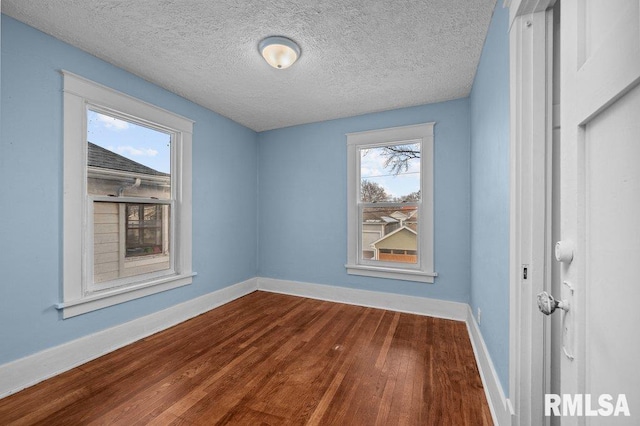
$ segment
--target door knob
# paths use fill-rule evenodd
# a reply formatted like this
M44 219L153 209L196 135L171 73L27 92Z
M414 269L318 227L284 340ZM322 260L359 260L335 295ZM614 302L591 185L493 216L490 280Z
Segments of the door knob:
M569 311L569 305L566 301L562 300L557 300L551 295L545 291L543 291L537 295L537 301L539 309L543 314L548 315L552 314L556 309L560 309L565 311Z

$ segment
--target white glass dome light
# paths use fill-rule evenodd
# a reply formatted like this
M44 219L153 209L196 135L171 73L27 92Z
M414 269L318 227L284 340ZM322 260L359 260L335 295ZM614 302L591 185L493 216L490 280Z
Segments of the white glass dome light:
M299 46L293 41L285 37L277 36L267 37L260 42L258 47L261 54L268 64L277 69L285 69L289 67L299 58L301 51Z

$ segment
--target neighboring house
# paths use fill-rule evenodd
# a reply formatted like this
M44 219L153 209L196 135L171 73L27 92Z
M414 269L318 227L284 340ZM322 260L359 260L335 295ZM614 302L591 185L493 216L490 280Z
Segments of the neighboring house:
M387 261L407 263L417 263L417 232L407 226L403 226L388 234L371 244L374 250L374 259L382 261Z
M381 260L408 263L417 263L417 211L415 207L408 206L399 210L395 207L381 207L367 208L363 214L362 235L362 253L363 259ZM385 245L391 242L385 237L390 237L393 233L403 228L412 232L410 236L406 236L401 243L398 237L394 239L397 246L392 248ZM390 249L394 252L386 252Z
M94 235L94 268L93 275L95 283L168 269L170 264L169 243L169 223L170 205L139 202L132 202L130 198L151 199L169 199L171 188L171 175L157 171L92 143L88 142L87 190L90 195L114 197L114 202L95 201L93 205ZM120 197L126 197L128 202L116 201Z

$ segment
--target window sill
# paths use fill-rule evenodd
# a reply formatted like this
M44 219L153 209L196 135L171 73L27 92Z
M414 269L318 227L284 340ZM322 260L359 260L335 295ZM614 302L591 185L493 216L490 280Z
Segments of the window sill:
M372 277L402 280L429 283L433 283L437 273L435 272L428 272L398 268L380 267L365 265L354 265L348 264L345 265L348 274Z
M170 260L170 256L167 254L158 254L154 255L142 256L126 258L125 256L124 263L124 269L131 269L140 267L145 266L158 264L165 263L169 264ZM165 269L169 269L168 267Z
M136 285L113 289L102 292L89 295L85 297L56 304L55 308L63 311L63 319L65 319L124 302L180 287L191 284L196 273L190 273L188 274L174 275L167 277L163 277L141 283Z

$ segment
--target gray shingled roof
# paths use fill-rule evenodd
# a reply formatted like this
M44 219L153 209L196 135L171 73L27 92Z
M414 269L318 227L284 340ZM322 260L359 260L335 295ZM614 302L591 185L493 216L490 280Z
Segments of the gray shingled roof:
M169 174L157 171L151 168L134 161L90 142L88 142L88 166L121 171L159 176L170 176Z
M399 222L398 218L394 217L399 212L411 217L407 218L406 222L417 222L417 207L407 206L392 206L390 207L368 207L363 212L363 221L373 223L377 222L382 223L388 223Z

